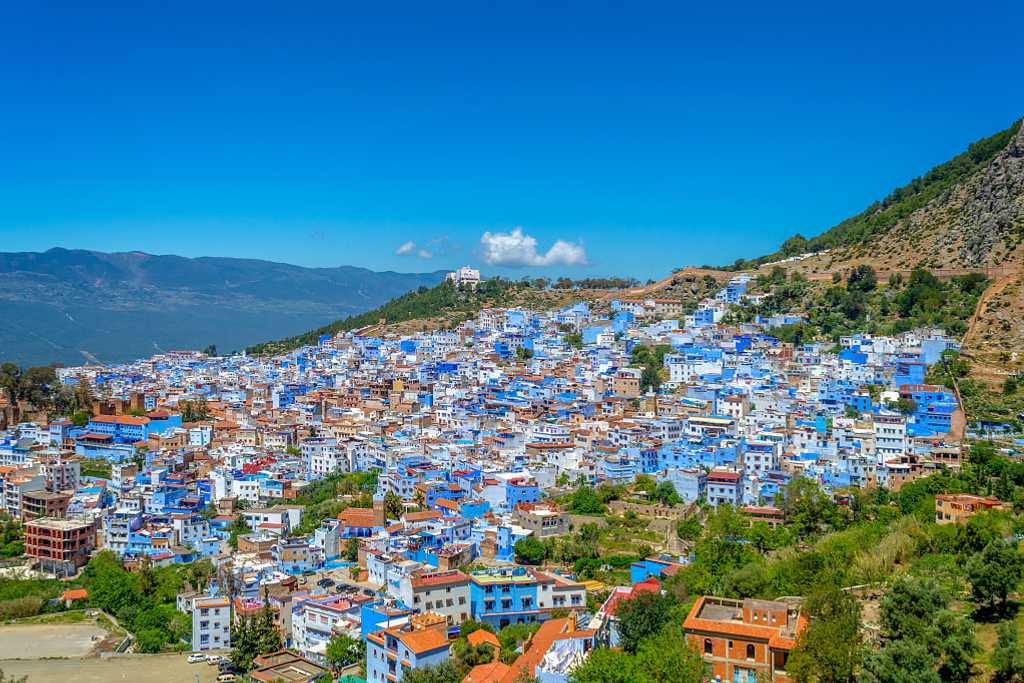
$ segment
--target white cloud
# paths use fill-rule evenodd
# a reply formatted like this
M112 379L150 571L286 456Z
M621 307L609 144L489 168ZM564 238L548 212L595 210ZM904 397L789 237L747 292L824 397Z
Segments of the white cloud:
M498 265L514 267L532 266L537 267L560 265L571 266L588 264L588 259L583 246L558 239L544 254L538 253L536 239L523 233L521 227L516 227L509 233L498 233L485 232L481 238L481 243L483 260L489 265Z
M427 249L422 248L417 251L417 257L424 259L429 259L433 257L433 253Z
M400 256L405 255L411 254L414 250L416 246L415 242L410 240L403 243L396 249L395 254Z

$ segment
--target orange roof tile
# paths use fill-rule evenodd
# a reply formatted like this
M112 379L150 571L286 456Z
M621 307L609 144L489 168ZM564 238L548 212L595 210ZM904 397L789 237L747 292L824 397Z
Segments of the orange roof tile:
M489 683L495 681L503 681L511 670L509 666L499 661L486 664L478 665L472 668L463 679L461 683Z
M500 644L496 636L492 633L483 629L479 629L467 635L467 642L474 647L484 644L491 644L496 648L500 648Z
M400 631L397 629L390 629L389 632L403 642L409 650L416 654L420 654L443 647L448 646L448 640L446 635L441 629L433 628L426 628L421 630L411 631Z

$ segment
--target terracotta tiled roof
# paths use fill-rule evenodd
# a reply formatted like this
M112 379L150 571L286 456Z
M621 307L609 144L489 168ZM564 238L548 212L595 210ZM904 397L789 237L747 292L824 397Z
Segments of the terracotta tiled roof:
M123 424L140 426L149 424L150 420L146 417L126 416L99 415L89 418L91 422L115 424Z
M63 591L61 598L62 601L75 601L84 599L88 597L88 591L85 589L71 589Z
M347 508L338 514L338 518L345 526L375 526L374 511L369 508Z
M492 633L483 629L479 629L467 635L467 642L474 647L484 644L491 644L496 648L500 648L500 644L496 636Z
M462 683L489 683L495 681L503 681L511 670L510 667L499 661L486 664L477 665L462 679Z
M448 646L448 640L446 635L441 629L433 628L427 628L415 631L399 631L395 628L388 631L404 643L409 650L416 654L420 654L444 647Z
M442 517L442 512L431 510L405 513L403 517L405 522L412 522L425 521L434 519L438 519Z

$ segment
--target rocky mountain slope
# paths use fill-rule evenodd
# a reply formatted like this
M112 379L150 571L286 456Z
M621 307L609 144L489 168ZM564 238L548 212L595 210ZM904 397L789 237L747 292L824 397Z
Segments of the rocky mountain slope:
M5 323L0 329L0 360L26 365L51 363L78 364L95 360L103 362L125 361L164 350L205 347L212 344L224 353L267 338L297 333L342 317L362 313L420 286L434 286L444 277L442 272L413 274L372 271L358 267L310 268L250 259L165 257L141 253L107 253L79 250L53 249L46 252L0 253L0 314Z
M935 270L993 269L999 274L1020 264L1024 257L1024 129L1019 121L1011 127L972 145L968 150L895 191L860 214L809 240L798 235L791 238L774 254L736 265L762 267L769 263L809 252L821 252L816 256L786 263L787 268L811 273L832 272L866 262L880 271L905 271L920 266Z

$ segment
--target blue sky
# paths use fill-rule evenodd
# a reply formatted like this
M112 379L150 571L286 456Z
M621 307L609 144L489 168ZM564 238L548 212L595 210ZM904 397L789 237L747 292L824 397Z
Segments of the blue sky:
M792 233L817 234L978 139L1006 127L1024 113L1024 2L974 3L809 3L656 4L550 3L389 3L370 14L371 3L66 3L7 3L0 11L0 232L5 251L71 248L264 258L312 266L353 265L413 272L477 263L488 273L658 277L683 264L721 263L769 252Z

